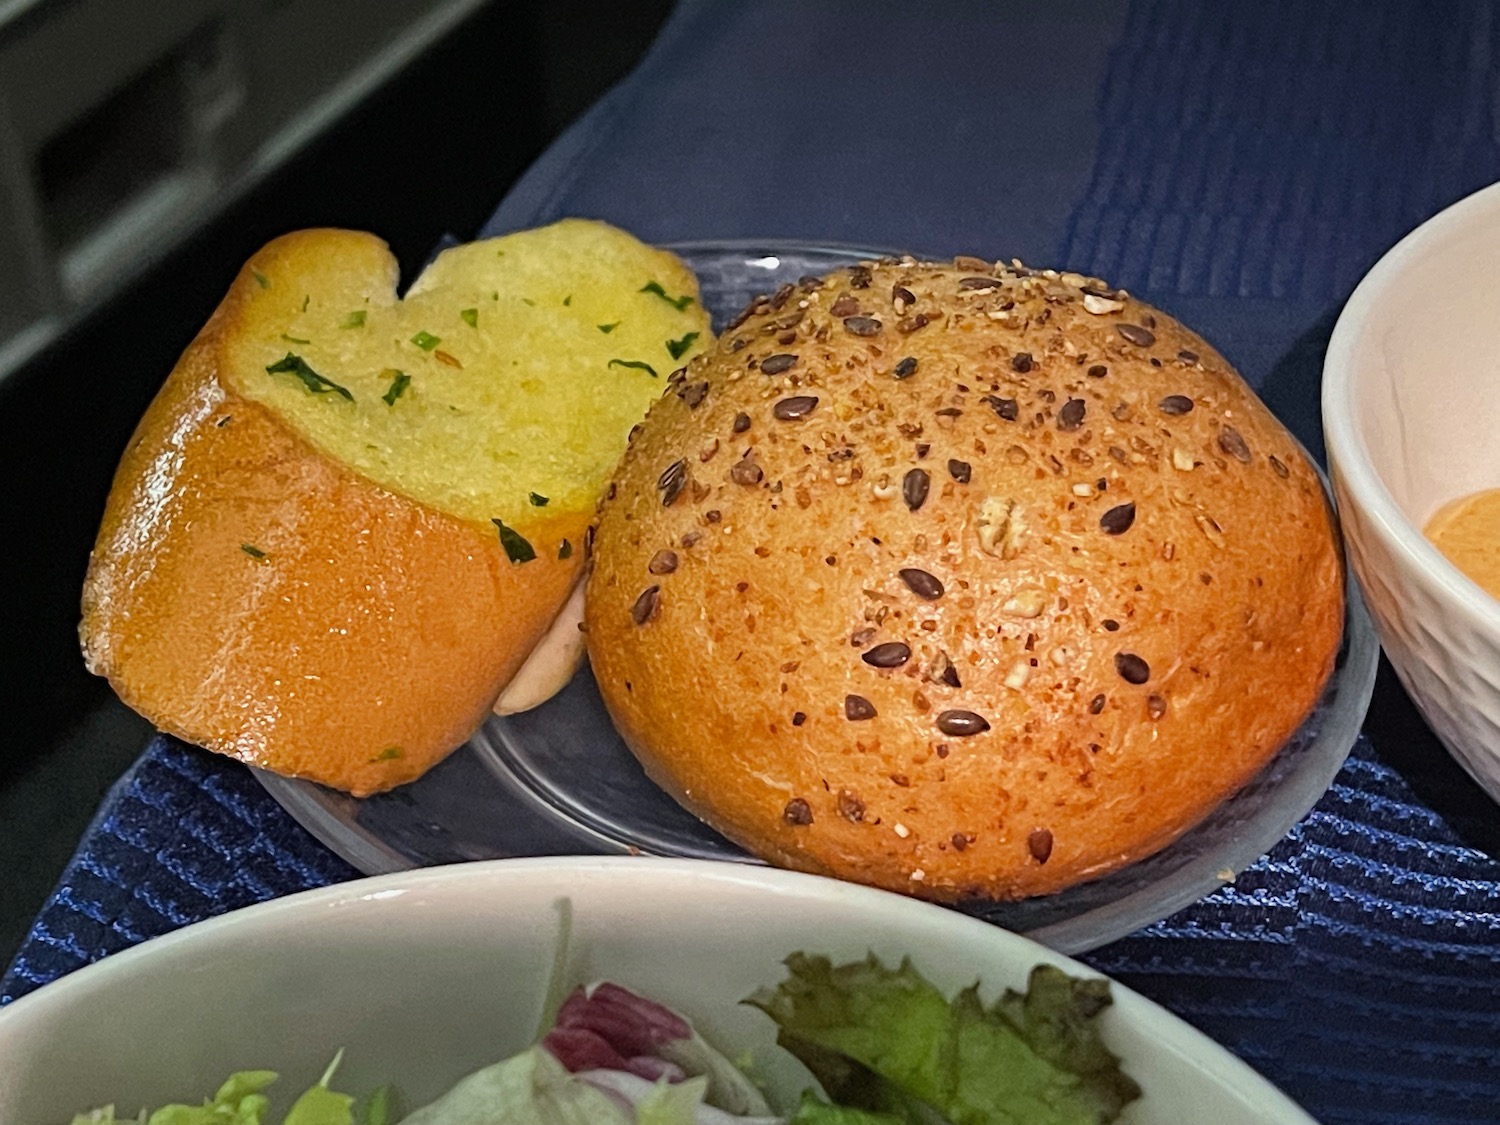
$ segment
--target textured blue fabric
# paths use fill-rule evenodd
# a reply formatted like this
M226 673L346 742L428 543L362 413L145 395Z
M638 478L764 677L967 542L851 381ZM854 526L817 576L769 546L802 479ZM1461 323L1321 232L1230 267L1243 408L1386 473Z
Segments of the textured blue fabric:
M749 4L698 2L680 4L642 67L550 148L507 197L482 232L489 234L577 214L606 219L650 240L772 237L898 247L942 255L963 252L1042 259L1054 255L1072 209L1088 187L1098 126L1097 92L1123 12L1088 0L1036 0L999 10L988 0L948 0L940 6L845 0L764 0Z
M318 843L274 803L246 769L161 735L113 788L0 986L0 1002L12 1000L40 985L113 952L204 918L294 891L357 877L358 873Z
M653 238L794 237L1024 256L1098 273L1157 302L1199 328L1233 358L1311 448L1320 448L1317 390L1323 347L1340 303L1369 264L1402 233L1459 196L1500 177L1500 134L1493 91L1500 88L1500 22L1488 2L1234 5L1138 0L1127 6L947 4L940 19L899 4L704 3L682 5L641 68L554 145L503 203L486 230L504 230L575 212L610 218ZM1472 1125L1500 1120L1500 813L1442 751L1386 668L1361 739L1326 797L1271 854L1221 891L1169 919L1089 955L1088 961L1174 1010L1246 1059L1328 1124ZM10 999L111 951L201 917L354 874L291 822L241 769L162 738L115 790L3 984L0 999Z

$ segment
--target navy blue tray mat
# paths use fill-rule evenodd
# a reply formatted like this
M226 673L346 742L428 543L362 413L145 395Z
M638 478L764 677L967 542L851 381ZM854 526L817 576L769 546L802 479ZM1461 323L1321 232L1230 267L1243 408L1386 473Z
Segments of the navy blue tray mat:
M1026 20L1006 20L986 4L954 3L931 25L905 5L682 4L642 66L561 139L506 199L486 233L579 212L614 219L649 237L795 237L1025 256L1099 274L1140 293L1198 327L1233 359L1310 447L1320 449L1317 389L1322 349L1341 301L1379 253L1432 212L1500 176L1496 113L1498 23L1488 3L1207 4L1138 0L1127 7L1075 4L1028 7ZM1269 856L1203 902L1086 958L1223 1041L1326 1122L1467 1125L1500 1119L1500 817L1444 754L1384 669L1365 734L1325 799ZM209 915L355 875L285 815L240 767L160 738L113 792L0 988L5 1001L118 949ZM1093 156L1082 164L1047 145L1057 131ZM947 78L968 83L963 97L922 86Z

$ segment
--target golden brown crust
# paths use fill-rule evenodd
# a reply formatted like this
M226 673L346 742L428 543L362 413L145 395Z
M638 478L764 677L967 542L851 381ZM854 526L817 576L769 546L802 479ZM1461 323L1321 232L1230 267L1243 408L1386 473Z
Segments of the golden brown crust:
M1321 483L1293 440L1216 351L1165 315L1087 279L960 264L880 263L764 300L653 409L622 462L599 519L586 608L590 655L609 712L653 778L706 821L771 861L937 898L1034 896L1104 873L1162 848L1251 778L1307 715L1331 669L1342 629L1341 567Z
M118 469L85 582L81 636L88 667L109 678L122 699L157 725L192 742L283 774L305 777L364 795L413 779L464 741L544 632L575 581L582 550L561 561L550 550L519 566L507 559L493 527L479 527L380 488L320 454L269 412L228 389L222 368L226 341L246 324L255 268L267 269L281 255L336 252L353 234L311 231L278 239L253 258L144 416ZM581 542L588 517L559 511L525 528L536 543Z

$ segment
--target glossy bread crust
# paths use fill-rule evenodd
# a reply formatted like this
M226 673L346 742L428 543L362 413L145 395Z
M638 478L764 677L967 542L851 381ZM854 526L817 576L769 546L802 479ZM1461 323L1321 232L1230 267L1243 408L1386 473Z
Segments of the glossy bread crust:
M1296 443L1217 352L1169 317L1094 280L959 260L956 264L877 262L766 297L677 379L632 441L598 519L586 612L591 662L611 716L651 776L686 806L745 847L776 863L944 900L1031 897L1100 875L1161 849L1248 781L1304 720L1332 669L1343 621L1341 561L1323 488Z
M389 254L374 236L341 231L304 231L275 240L253 258L178 364L138 427L118 468L84 588L81 640L89 669L108 678L123 700L167 732L251 764L365 795L417 777L469 737L549 625L576 579L582 551L563 561L547 552L520 566L509 561L492 526L478 526L381 488L320 453L264 408L234 393L223 364L234 335L282 330L251 315L257 275L314 272L332 256L393 272ZM546 513L526 530L537 542L581 541L588 514Z

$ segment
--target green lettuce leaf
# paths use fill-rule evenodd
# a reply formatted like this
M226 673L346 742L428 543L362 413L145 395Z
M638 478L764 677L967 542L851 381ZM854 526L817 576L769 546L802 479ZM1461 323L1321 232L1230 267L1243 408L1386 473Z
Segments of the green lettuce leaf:
M269 1101L262 1091L278 1079L276 1071L250 1070L233 1073L221 1086L214 1097L197 1106L175 1104L163 1106L150 1114L128 1119L116 1118L113 1106L76 1116L71 1125L269 1125L266 1117ZM342 1056L341 1051L318 1083L302 1095L287 1113L282 1125L354 1125L352 1097L330 1090L329 1084ZM388 1125L390 1119L387 1093L368 1115L368 1125Z
M1020 1030L1036 1053L1061 1068L1089 1079L1101 1096L1101 1110L1113 1106L1114 1114L1140 1095L1140 1088L1121 1071L1118 1058L1105 1046L1097 1028L1097 1017L1112 1004L1109 981L1101 979L1079 979L1051 966L1038 966L1031 972L1025 994L1009 989L996 1005L996 1012Z
M149 1115L146 1125L263 1125L269 1101L261 1091L277 1079L277 1072L262 1070L235 1072L221 1086L213 1098L196 1107L182 1104L164 1106Z
M325 1071L318 1083L301 1095L288 1112L282 1125L354 1125L353 1116L354 1097L331 1090L330 1083L342 1060L344 1050L340 1049Z
M810 1091L804 1091L796 1111L790 1119L790 1125L904 1125L901 1116L829 1104Z
M299 1097L287 1114L283 1125L355 1125L352 1110L355 1099L351 1096L336 1092L321 1084L311 1088Z
M352 1109L355 1099L351 1096L339 1093L320 1086L315 1086L304 1093L294 1104L285 1119L284 1125L354 1125Z
M394 1125L400 1118L397 1092L392 1085L387 1084L380 1087L371 1093L362 1108L359 1118L361 1125Z
M1048 966L1034 969L1027 994L1009 993L988 1010L973 986L949 1001L906 962L889 970L875 958L835 968L827 958L797 954L787 959L788 979L775 989L760 991L748 1000L778 1023L778 1041L811 1069L835 1104L895 1115L900 1122L948 1121L955 1125L1102 1125L1113 1120L1140 1091L1099 1037L1097 1018L1110 1001L1107 982L1078 981Z

